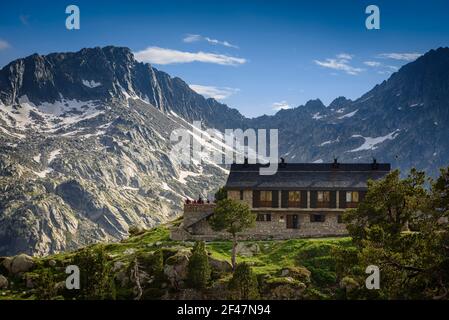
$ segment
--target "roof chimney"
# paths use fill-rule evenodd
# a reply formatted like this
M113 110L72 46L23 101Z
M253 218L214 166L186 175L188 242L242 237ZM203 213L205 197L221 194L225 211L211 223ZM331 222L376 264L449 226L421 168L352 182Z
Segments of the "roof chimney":
M376 158L373 157L373 160L372 165L371 165L373 170L377 170L378 168L378 164Z
M282 156L280 159L280 163L279 166L283 168L286 166L285 160Z
M334 157L334 161L332 165L333 168L338 168L339 167L338 158L336 157Z

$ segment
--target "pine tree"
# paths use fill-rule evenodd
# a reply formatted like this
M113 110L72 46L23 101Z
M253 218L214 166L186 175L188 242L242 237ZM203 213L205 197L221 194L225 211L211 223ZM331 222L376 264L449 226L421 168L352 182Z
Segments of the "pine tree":
M247 204L230 199L219 200L215 208L213 216L210 218L209 223L214 231L225 231L231 234L233 242L232 253L232 263L233 269L235 269L236 263L237 234L255 225L256 215L252 213Z
M205 248L205 244L202 240L195 243L195 244L192 250L192 255L189 261L188 268L188 277L189 285L195 288L200 289L204 289L207 285L210 279L211 269L209 264L207 252Z
M98 246L91 248L86 248L80 251L74 258L73 263L79 267L80 271L81 289L79 297L81 299L89 300L106 299L115 299L115 286L113 278L112 267L107 257L105 250L103 246Z
M227 199L227 192L223 187L221 188L216 192L214 196L215 196L215 201L218 202L222 200Z
M232 297L241 300L255 299L259 298L258 285L257 277L252 271L251 267L246 263L239 263L236 267L232 278L229 283L229 289L233 291L234 295Z

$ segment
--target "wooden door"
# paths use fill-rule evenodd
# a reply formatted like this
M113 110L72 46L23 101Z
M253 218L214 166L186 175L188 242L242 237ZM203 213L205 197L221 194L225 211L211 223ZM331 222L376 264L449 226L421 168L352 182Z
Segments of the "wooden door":
M290 229L297 229L299 226L299 219L297 214L290 214L288 215L287 216L286 223L286 227Z

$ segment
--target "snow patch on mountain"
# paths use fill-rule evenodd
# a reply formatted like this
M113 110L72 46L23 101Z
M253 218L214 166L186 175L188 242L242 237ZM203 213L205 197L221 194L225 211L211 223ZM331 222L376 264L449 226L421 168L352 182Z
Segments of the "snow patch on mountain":
M392 140L396 138L398 135L400 130L396 130L384 136L376 137L366 137L359 135L352 135L351 138L363 138L364 140L363 144L357 148L346 152L356 152L366 150L373 150L377 149L378 145L388 140Z
M41 155L39 152L39 154L33 157L33 160L38 163L41 163Z
M332 141L330 140L328 140L323 142L318 146L322 147L320 146L324 146L332 143Z
M54 171L53 169L48 167L48 168L45 169L39 172L34 172L34 174L35 174L40 178L45 178L47 175L48 174Z
M341 119L353 117L358 111L358 109L355 110L349 113L339 117L338 118L338 119L342 120Z
M61 152L61 149L58 149L51 151L48 157L48 161L46 161L50 164Z
M334 140L327 140L323 142L320 144L318 145L321 147L331 144L338 142L339 142L339 138L338 138Z
M100 82L97 82L93 80L84 80L83 78L82 82L84 86L91 88L95 88L102 85Z
M30 101L26 95L19 97L19 104L6 106L2 105L0 111L0 118L10 127L20 131L25 131L29 129L36 129L48 132L53 132L62 128L70 126L84 120L90 119L96 117L104 112L98 102L92 101L88 101L70 100L62 98L58 101L52 103L46 102L36 105ZM24 136L14 133L8 133L18 138L24 138Z

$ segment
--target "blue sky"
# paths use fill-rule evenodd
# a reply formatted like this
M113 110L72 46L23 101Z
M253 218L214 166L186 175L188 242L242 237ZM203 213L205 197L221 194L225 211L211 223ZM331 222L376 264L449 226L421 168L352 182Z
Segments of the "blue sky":
M397 68L429 50L449 44L449 0L417 1L365 1L361 0L331 1L200 1L26 1L16 0L0 3L0 66L5 66L10 61L36 52L42 54L58 51L77 51L84 47L114 45L130 47L139 59L151 62L156 68L182 78L197 91L217 98L249 117L275 113L278 108L296 107L311 99L319 98L326 104L341 95L354 99L389 77ZM79 5L81 13L81 29L68 31L65 27L65 7L71 4ZM370 3L380 7L381 30L367 30L365 26L365 9Z

